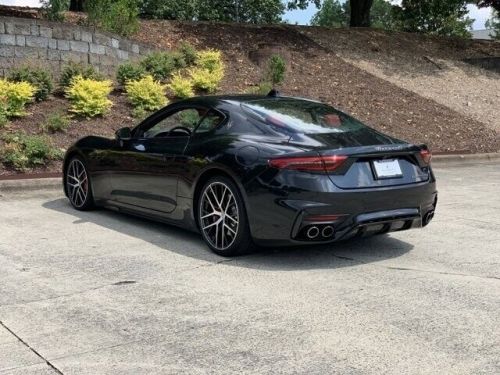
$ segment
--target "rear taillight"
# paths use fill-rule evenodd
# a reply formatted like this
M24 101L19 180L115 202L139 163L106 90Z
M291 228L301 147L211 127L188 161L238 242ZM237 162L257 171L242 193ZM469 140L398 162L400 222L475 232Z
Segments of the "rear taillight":
M430 164L432 157L432 153L428 150L421 150L420 153L421 157L425 164Z
M300 157L282 157L268 160L269 166L279 169L284 169L313 172L329 172L333 171L342 165L348 157L346 156L332 155L334 156L322 156Z

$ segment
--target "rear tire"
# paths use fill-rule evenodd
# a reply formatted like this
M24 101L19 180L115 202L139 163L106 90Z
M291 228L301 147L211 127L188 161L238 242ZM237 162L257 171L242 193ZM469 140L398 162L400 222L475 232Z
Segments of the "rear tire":
M64 184L67 196L72 206L77 210L84 211L93 209L95 206L89 174L85 163L81 157L75 156L69 162L64 175Z
M201 190L198 202L197 217L200 231L205 241L212 251L219 255L227 257L241 255L252 251L254 245L249 228L247 215L243 200L236 184L228 178L223 176L216 176L207 181Z

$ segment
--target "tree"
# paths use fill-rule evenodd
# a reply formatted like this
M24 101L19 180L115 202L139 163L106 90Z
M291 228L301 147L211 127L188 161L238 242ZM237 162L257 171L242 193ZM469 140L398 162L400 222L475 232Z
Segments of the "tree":
M348 0L350 4L350 27L370 27L371 24L370 19L370 13L374 0ZM320 0L288 0L288 9L305 9L309 3L314 3L316 7L320 8L321 2Z
M341 27L346 25L348 19L346 15L345 8L338 0L325 0L322 5L320 10L315 14L311 20L311 25L317 26L328 27Z
M494 10L493 9L491 18L486 21L485 27L494 31L494 32L490 34L490 36L496 39L500 40L500 12Z
M84 10L84 6L85 0L71 0L70 3L69 10L71 11L75 11L80 12Z
M321 8L313 17L311 21L311 25L330 27L339 27L349 25L351 10L349 1L347 1L342 5L339 0L325 0ZM370 14L370 22L372 27L386 29L394 29L393 5L386 0L374 0L373 3Z
M174 0L143 0L141 8L142 15L147 17L165 19L195 20L206 21L233 22L260 23L276 23L280 22L285 9L281 0L186 0L182 1Z
M490 7L494 8L497 12L500 12L500 0L476 0L478 7L482 8L485 7Z
M370 16L371 8L373 4L373 0L350 0L351 13L350 14L350 27L370 27L371 25Z
M419 32L437 35L467 37L471 36L470 31L473 20L467 17L468 12L465 0L403 0L400 6L395 13L399 23L399 27L405 31L412 32Z

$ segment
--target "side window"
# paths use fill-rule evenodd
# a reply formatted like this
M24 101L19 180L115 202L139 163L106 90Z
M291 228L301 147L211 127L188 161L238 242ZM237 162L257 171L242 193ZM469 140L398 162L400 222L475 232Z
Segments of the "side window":
M189 108L187 109L183 109L176 112L163 119L144 131L143 136L145 138L157 138L166 137L173 134L169 134L170 130L179 126L187 128L192 131L194 130L207 110L199 109Z
M223 121L224 117L219 113L213 110L210 110L202 120L197 129L196 128L196 133L199 134L205 133L210 131L216 127Z

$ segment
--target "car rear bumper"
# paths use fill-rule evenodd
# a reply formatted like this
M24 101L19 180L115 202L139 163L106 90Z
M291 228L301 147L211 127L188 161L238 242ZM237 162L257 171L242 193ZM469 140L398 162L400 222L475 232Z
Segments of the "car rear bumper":
M268 186L254 185L247 195L247 207L251 232L255 242L261 245L294 245L316 244L334 242L358 236L365 236L422 227L426 225L433 217L437 202L436 182L431 182L377 189L361 189L343 190L320 183L321 177L318 177L318 186L329 186L329 191L324 192L287 188L273 189ZM311 234L307 231L316 226L320 233L313 229Z

